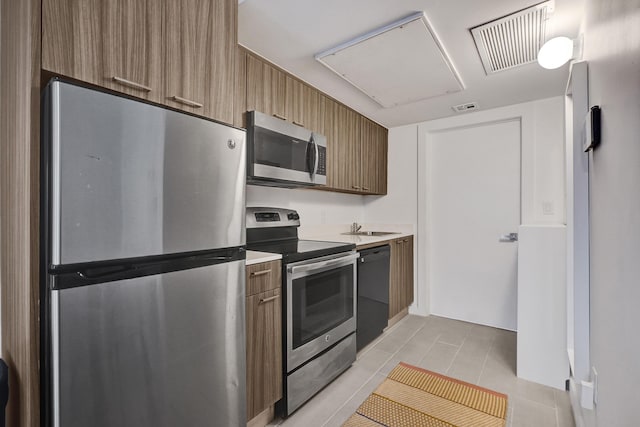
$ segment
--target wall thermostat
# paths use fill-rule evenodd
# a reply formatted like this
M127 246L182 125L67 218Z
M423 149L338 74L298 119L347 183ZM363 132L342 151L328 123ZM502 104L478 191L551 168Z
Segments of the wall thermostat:
M583 148L585 152L591 151L599 145L601 138L601 110L599 106L592 106L585 119L584 127L585 137L583 143Z

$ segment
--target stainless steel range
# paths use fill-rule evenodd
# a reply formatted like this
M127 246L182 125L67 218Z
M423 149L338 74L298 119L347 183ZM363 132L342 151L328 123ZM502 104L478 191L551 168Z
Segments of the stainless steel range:
M356 359L356 317L357 285L356 268L358 255L353 244L298 239L297 229L300 225L299 216L296 211L287 209L248 207L246 219L248 249L283 254L283 290L285 305L283 312L283 346L284 398L279 406L285 416L289 415L351 365Z

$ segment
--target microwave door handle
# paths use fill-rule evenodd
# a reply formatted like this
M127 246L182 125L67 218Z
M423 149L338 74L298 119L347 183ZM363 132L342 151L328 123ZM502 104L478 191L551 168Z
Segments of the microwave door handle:
M313 144L314 142L315 156L315 161L313 173L314 177L316 173L317 173L319 161L319 151L318 144L317 144L314 139Z
M310 179L313 180L317 167L317 145L314 140L312 134L307 146L307 166L309 170ZM312 146L316 148L312 152L311 148ZM311 160L311 154L313 154L313 160Z

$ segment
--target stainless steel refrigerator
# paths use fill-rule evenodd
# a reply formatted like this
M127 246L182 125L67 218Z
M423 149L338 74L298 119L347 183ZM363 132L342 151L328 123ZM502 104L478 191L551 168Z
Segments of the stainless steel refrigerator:
M245 426L245 214L245 132L208 120L56 80L49 83L43 96L41 313L43 416L49 426Z

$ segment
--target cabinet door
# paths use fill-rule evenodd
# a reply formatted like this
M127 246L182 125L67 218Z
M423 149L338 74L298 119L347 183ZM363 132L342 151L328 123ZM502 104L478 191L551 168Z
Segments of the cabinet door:
M309 128L308 124L305 121L304 109L305 105L306 85L300 81L290 76L286 76L286 95L285 110L286 108L285 116L287 120L299 126Z
M165 82L165 104L180 109L229 123L233 123L233 110L235 58L237 21L236 12L237 3L230 0L174 0L164 2L165 8L164 54Z
M413 261L413 236L408 237L403 239L403 244L401 245L403 249L402 254L402 286L403 290L402 295L402 309L411 305L414 299L413 272L414 268Z
M247 369L246 373L247 397L247 420L250 420L277 401L282 397L282 342L281 319L282 306L280 288L250 296L246 300L246 305Z
M256 110L285 120L287 119L285 110L286 98L286 75L279 70L258 58L249 54L247 56L247 111Z
M388 129L382 126L376 124L376 145L375 149L377 154L376 155L377 167L376 165L375 183L372 183L373 188L375 188L375 193L385 195L387 194L388 164Z
M55 73L156 102L162 102L162 83L163 77L161 28L162 24L162 3L153 0L42 0L42 68Z
M387 164L387 145L386 130L387 129L362 116L361 137L361 142L362 176L361 180L362 184L362 192L366 194L386 194Z
M247 53L238 47L236 50L236 69L235 84L234 109L234 118L233 123L235 127L246 128L246 119L247 103Z
M333 148L328 159L333 166L330 168L331 174L328 178L328 187L352 192L361 190L360 140L360 130L359 115L342 104L337 104L334 114L335 138L333 142Z
M377 192L377 176L379 164L377 141L377 133L376 124L363 116L361 119L361 172L362 192L368 194L373 194Z
M313 131L324 135L323 130L324 128L323 123L324 119L321 112L320 101L320 95L319 91L312 87L305 84L304 96L303 117L303 122L307 128Z
M389 319L392 318L402 310L402 296L401 296L403 269L403 239L395 239L390 242L390 277L389 281L390 285L389 292Z

